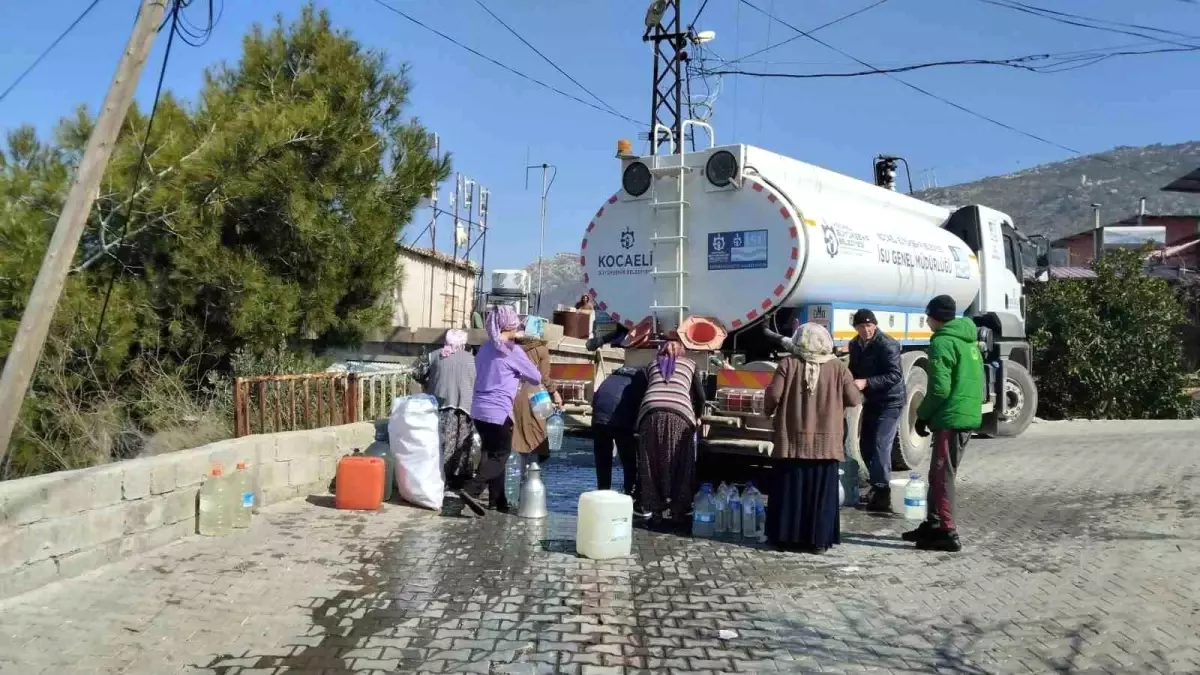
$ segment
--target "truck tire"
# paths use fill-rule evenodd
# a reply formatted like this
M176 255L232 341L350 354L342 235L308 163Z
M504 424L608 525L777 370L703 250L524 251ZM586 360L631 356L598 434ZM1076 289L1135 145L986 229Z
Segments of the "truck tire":
M916 432L917 411L924 399L928 386L928 376L922 364L925 354L920 352L911 352L904 355L902 362L906 388L905 400L893 453L893 471L916 470L920 471L928 463L931 446L931 437L919 437Z
M862 405L846 409L845 415L846 429L845 433L844 450L847 459L854 459L859 467L859 488L865 488L870 486L868 470L862 457L860 443L862 419Z
M1005 384L1005 412L998 425L998 436L1003 437L1017 437L1027 429L1036 414L1038 403L1038 394L1033 378L1027 369L1017 362L1009 360L1006 365L1007 376Z

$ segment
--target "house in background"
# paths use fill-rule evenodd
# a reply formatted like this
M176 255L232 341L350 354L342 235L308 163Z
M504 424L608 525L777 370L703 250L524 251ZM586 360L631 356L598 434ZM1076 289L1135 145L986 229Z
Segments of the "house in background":
M1100 227L1098 213L1096 226L1082 230L1052 242L1049 258L1051 277L1066 278L1091 276L1090 267L1098 252L1116 248L1152 248L1153 252L1147 256L1147 262L1157 266L1165 266L1180 270L1200 270L1200 197L1190 213L1147 213L1146 198L1141 198L1135 214ZM1160 188L1165 192L1200 194L1200 168Z
M397 265L401 278L392 292L392 326L408 328L447 328L468 326L471 313L475 306L476 287L480 269L475 262L425 248L400 243L397 249Z

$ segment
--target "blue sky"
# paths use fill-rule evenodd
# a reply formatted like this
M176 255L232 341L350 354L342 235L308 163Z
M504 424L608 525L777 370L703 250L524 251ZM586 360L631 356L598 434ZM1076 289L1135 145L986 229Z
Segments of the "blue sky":
M545 251L575 251L590 216L620 184L614 143L644 130L522 80L383 9L371 0L321 2L357 39L411 65L414 88L410 112L442 136L443 147L455 153L455 168L492 189L492 232L488 245L488 268L520 266L537 257L539 205L536 174L525 189L525 162L557 164L559 172L550 194ZM870 158L883 151L909 158L918 187L928 169L942 186L1068 158L1070 153L991 125L880 76L836 80L769 80L725 76L713 119L719 143L748 142L870 181ZM1126 58L1053 76L989 67L935 69L902 75L910 82L1011 125L1086 153L1123 145L1182 142L1200 137L1195 124L1200 103L1200 52ZM817 35L827 42L879 67L942 59L992 58L1146 43L1138 38L1066 26L972 0L892 0ZM646 0L485 0L490 8L573 76L622 113L639 120L648 119L651 52L640 39ZM0 107L0 130L30 121L45 131L82 101L95 110L103 98L138 5L137 0L106 0ZM590 98L501 27L472 0L386 0L393 5L503 63L585 99ZM277 13L294 18L302 4L296 0L229 1L211 42L198 49L177 43L168 71L168 87L186 98L196 94L206 65L239 57L241 36L255 22L271 22ZM0 85L3 89L87 4L87 0L12 1L0 9ZM1044 7L1200 35L1200 4L1178 0L1026 0ZM795 35L734 0L710 0L697 29L717 31L712 51L729 60ZM858 69L843 57L803 38L741 64L748 69L805 72ZM782 19L807 30L871 2L867 0L753 0ZM165 40L160 40L141 82L138 100L148 106ZM692 17L702 0L684 0L685 17Z

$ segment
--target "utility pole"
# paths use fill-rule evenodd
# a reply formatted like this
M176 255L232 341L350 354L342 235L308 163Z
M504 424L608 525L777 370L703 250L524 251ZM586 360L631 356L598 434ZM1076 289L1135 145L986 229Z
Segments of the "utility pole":
M651 155L657 155L659 147L666 138L659 136L659 125L664 126L670 131L678 152L683 150L683 129L684 125L683 102L684 65L690 59L686 50L690 32L682 27L682 0L657 0L652 2L646 14L643 42L654 42L651 117L649 135Z
M1091 204L1094 214L1093 241L1093 264L1101 258L1103 249L1103 229L1101 223L1100 209L1102 205L1098 203Z
M544 239L548 192L552 185L557 172L557 166L544 163L538 165L526 165L526 189L528 189L528 178L530 170L540 168L542 172L541 204L540 213L539 248L537 271L537 298L534 313L540 313L540 306L543 289L543 275Z
M101 181L134 95L142 71L165 13L167 0L143 0L132 31L90 137L37 276L0 380L0 465L6 459L10 439L47 336L53 316Z

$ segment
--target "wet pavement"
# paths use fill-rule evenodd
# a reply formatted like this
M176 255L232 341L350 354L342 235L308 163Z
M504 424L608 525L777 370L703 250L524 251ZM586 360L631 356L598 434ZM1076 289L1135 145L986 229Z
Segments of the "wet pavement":
M190 539L140 558L0 604L0 673L329 673L944 672L1200 672L1200 479L1200 425L1193 423L1039 424L1019 440L973 441L963 464L960 508L965 551L957 555L917 552L897 538L907 523L843 510L843 545L823 557L784 553L759 547L637 531L631 558L597 563L574 555L574 505L579 493L595 484L590 449L583 441L545 466L552 516L534 523L503 515L457 519L394 504L375 514L338 512L321 496L266 510L250 531L219 539Z

